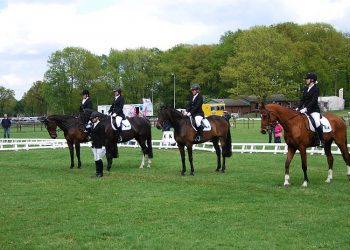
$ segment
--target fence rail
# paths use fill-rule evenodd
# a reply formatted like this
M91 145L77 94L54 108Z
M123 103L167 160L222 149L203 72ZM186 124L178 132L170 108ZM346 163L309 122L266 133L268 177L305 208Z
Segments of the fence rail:
M64 148L68 147L65 139L0 139L0 151L17 151L21 150L44 149L49 149ZM235 153L262 153L285 154L287 153L288 147L285 143L232 143L232 151ZM163 142L163 140L152 140L152 144L153 148L166 149L173 149L177 148L176 143ZM193 148L195 150L214 152L215 150L211 142L207 142L200 144L195 144ZM127 142L119 144L119 148L120 147L138 148L139 146L136 140L131 140ZM323 148L311 147L306 152L312 155L315 154L324 154ZM332 154L342 154L336 144L332 144ZM81 146L86 147L91 147L91 143L90 142L86 143L82 143ZM348 143L348 148L350 145Z

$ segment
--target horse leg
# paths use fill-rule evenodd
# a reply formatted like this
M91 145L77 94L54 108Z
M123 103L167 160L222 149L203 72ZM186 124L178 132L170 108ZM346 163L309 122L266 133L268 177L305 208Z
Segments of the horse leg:
M192 146L193 145L187 147L187 148L189 160L191 169L190 175L194 176L194 172L193 159L193 151Z
M80 152L80 143L75 143L76 156L78 161L78 169L82 168L81 167L81 163Z
M308 186L308 182L309 180L308 181L307 170L307 158L306 149L305 147L301 147L300 149L300 153L302 164L302 168L304 176L304 180L302 186L302 187L306 187Z
M151 168L152 159L148 156L150 155L145 156L147 157L147 168Z
M74 147L72 143L71 142L67 142L70 154L70 161L71 159L70 167L71 169L74 168Z
M110 171L112 165L113 159L113 152L110 151L115 149L112 147L113 148L109 147L106 147L106 151L107 167L107 171Z
M139 168L143 169L145 160L145 154L142 155L141 163Z
M328 174L327 178L325 182L330 184L333 178L333 164L334 160L333 156L331 152L331 144L328 143L328 141L325 145L324 151L327 157L328 167Z
M217 159L217 166L216 170L217 172L220 171L221 167L221 150L217 140L213 140L212 142L216 153ZM224 169L222 169L223 171L224 173Z
M185 157L184 146L185 145L182 145L178 144L178 148L180 152L182 164L182 168L181 175L184 176L186 171Z
M290 185L289 180L289 172L290 164L295 154L296 150L294 147L288 147L287 160L286 158L285 165L285 175L284 186L287 187Z
M340 150L341 150L342 156L347 165L347 175L350 182L350 154L349 154L347 146L345 142L340 144L340 143L338 144L336 140L336 143Z

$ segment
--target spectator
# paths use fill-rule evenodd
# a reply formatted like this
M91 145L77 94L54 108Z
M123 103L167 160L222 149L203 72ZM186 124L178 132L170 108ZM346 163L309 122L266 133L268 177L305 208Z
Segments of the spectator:
M278 120L276 124L274 127L274 143L281 143L282 131L283 129L280 123L278 123Z
M4 130L4 138L10 138L10 133L11 121L8 117L7 114L4 114L4 118L2 120L1 124Z

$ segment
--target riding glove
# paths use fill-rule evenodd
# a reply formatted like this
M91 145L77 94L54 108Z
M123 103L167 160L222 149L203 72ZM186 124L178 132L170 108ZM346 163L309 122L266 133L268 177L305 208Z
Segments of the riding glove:
M191 116L191 113L189 112L185 115L190 116Z
M112 117L116 117L117 116L115 112L114 114L113 112Z
M306 114L307 110L308 109L304 108L300 110L300 113L304 114L305 112Z

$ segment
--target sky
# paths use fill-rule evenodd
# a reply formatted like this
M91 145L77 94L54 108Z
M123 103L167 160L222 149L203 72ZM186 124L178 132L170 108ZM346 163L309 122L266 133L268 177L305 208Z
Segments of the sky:
M0 86L14 90L16 99L20 100L25 92L29 90L33 83L44 78L44 74L47 69L47 62L51 54L57 51L71 46L84 48L97 55L108 54L111 48L119 50L133 49L141 47L167 50L179 44L219 44L220 37L228 31L244 30L259 25L269 25L286 22L301 24L320 22L329 23L340 32L350 32L350 0L344 0L6 0L0 0Z

